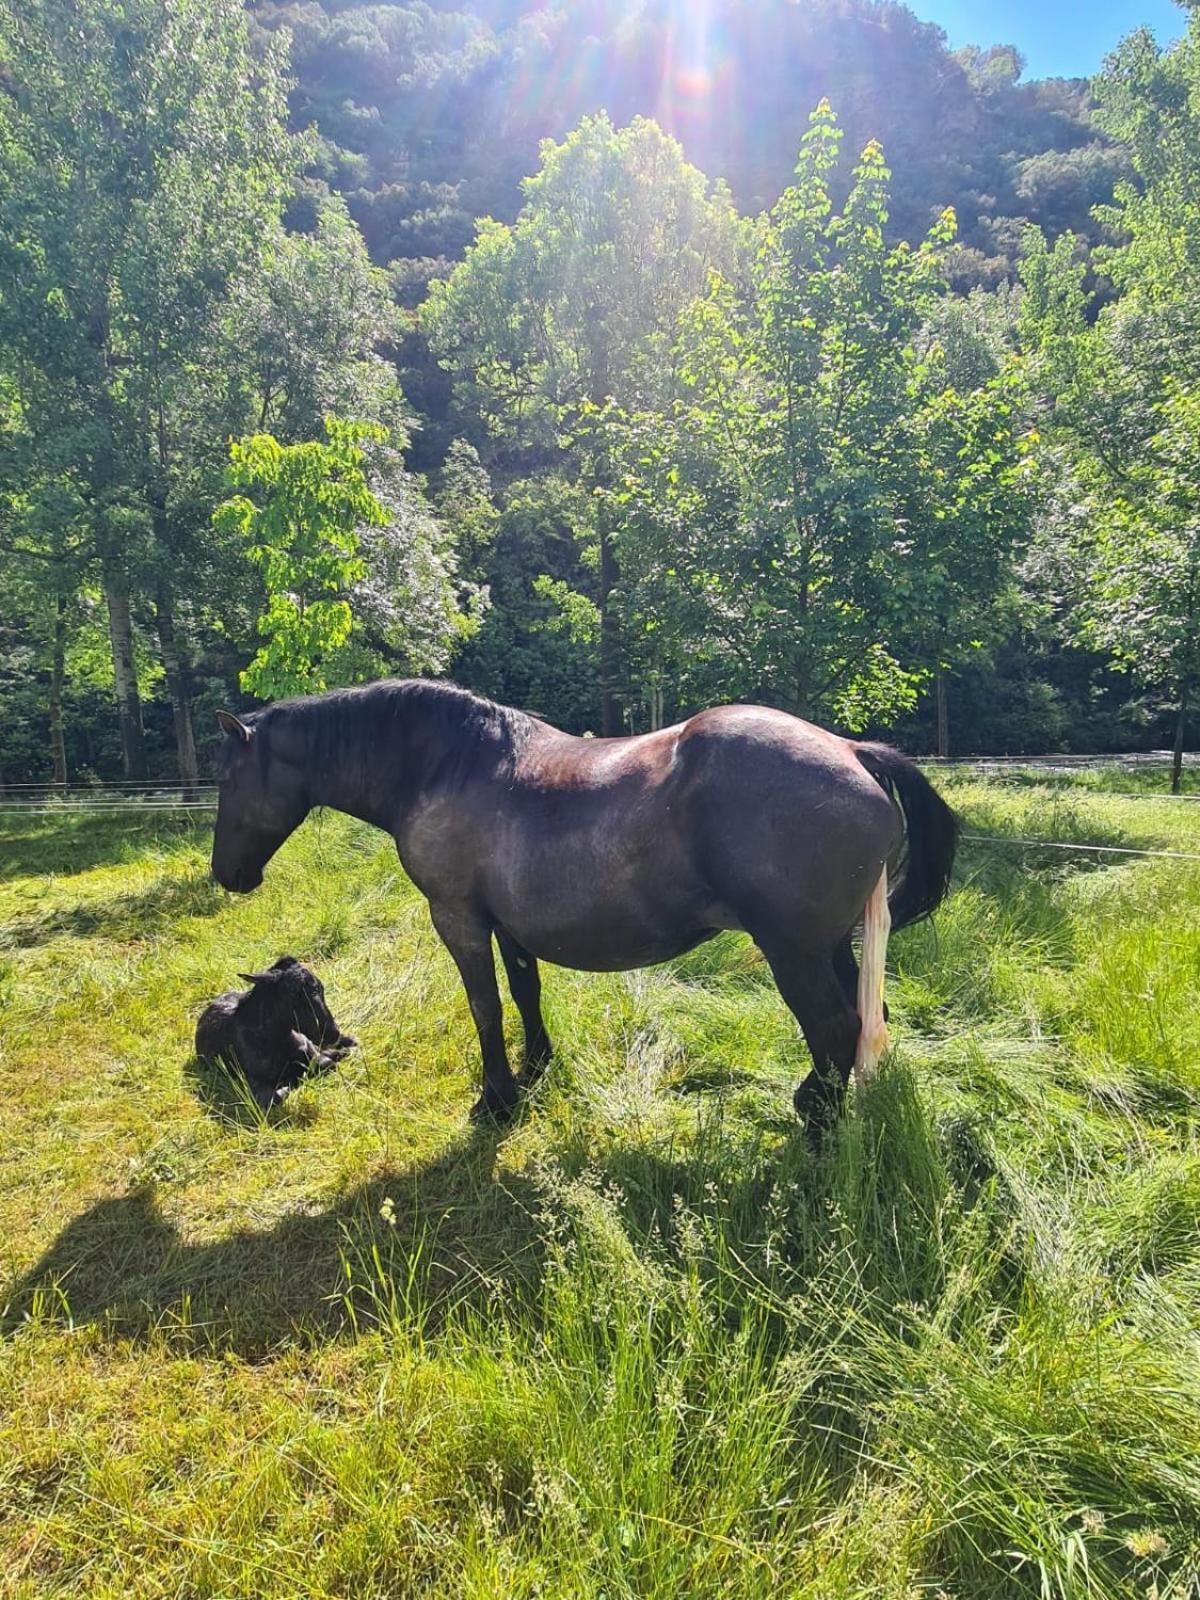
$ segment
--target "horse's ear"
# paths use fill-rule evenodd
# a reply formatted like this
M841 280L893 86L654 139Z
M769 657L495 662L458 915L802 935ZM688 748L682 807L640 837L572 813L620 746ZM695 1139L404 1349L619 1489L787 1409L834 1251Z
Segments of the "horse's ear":
M240 972L236 975L244 981L253 985L265 982L274 982L279 976L278 972L272 968L264 972L256 973Z
M236 737L246 744L252 739L253 729L234 714L224 710L219 710L216 714L218 724L226 734Z

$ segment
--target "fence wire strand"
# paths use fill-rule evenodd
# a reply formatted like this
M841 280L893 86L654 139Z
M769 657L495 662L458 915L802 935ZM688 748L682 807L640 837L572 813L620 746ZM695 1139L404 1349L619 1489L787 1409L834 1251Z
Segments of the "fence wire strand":
M1056 850L1075 853L1079 852L1161 858L1187 861L1200 862L1200 853L1183 852L1154 848L1106 845L1084 842L1071 842L1028 838L1012 836L990 836L963 833L961 837L964 842Z
M218 805L215 784L184 785L181 781L141 782L121 780L102 786L79 784L10 784L0 796L0 814L42 816L93 814L136 816L211 813ZM1018 788L1017 774L1059 773L1160 766L1165 758L1156 753L1137 757L1083 758L929 758L921 764L980 778L998 787ZM1022 837L963 833L963 842L1003 847L1200 862L1199 852ZM1169 795L1097 790L1086 792L1085 798L1133 799L1197 804L1200 795Z

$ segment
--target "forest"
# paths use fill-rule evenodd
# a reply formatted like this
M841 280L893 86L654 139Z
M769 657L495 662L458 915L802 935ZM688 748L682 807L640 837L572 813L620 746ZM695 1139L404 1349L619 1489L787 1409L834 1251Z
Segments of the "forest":
M1177 766L1190 739L1200 652L1200 383L1194 262L1200 251L1200 18L1165 50L1143 31L1123 41L1095 81L1026 82L1016 50L994 44L957 52L902 5L865 0L519 5L513 0L347 6L336 0L0 0L0 785L169 781L190 788L205 770L216 710L388 675L444 675L580 733L644 732L712 702L753 700L941 754L1175 748Z

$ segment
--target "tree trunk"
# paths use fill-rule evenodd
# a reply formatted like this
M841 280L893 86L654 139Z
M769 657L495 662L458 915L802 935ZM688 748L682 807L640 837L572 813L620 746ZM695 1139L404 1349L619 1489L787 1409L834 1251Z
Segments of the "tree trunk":
M616 687L619 669L620 645L616 618L611 610L610 597L618 579L617 565L608 526L606 509L601 505L599 512L599 587L601 727L602 737L612 737L621 733Z
M162 659L172 704L179 776L182 784L182 797L185 802L194 802L198 797L198 766L190 694L190 680L189 665L179 643L176 631L172 598L166 581L160 583L156 602L156 621Z
M1185 679L1180 694L1173 756L1171 790L1174 795L1180 793L1186 726L1189 708L1190 688L1190 680Z
M950 753L948 690L947 675L944 668L939 666L935 673L937 709L937 752L939 757L946 758Z
M621 654L618 621L611 608L611 595L619 580L619 570L613 546L608 504L604 493L610 485L611 473L606 444L602 439L592 441L590 449L593 488L600 493L597 503L597 526L599 555L598 608L600 619L599 667L601 707L601 733L603 737L618 736L622 731L617 695ZM608 343L602 325L596 324L590 329L589 346L590 374L588 388L590 403L602 412L610 399Z
M55 785L64 789L68 781L68 773L64 731L63 706L63 689L65 674L66 619L66 602L61 594L56 597L49 705L49 724L51 752Z
M104 574L104 587L107 604L125 779L142 781L146 774L143 724L135 667L128 581L124 573L111 569Z
M659 731L664 725L664 694L660 683L656 679L650 686L647 697L649 724L649 731Z

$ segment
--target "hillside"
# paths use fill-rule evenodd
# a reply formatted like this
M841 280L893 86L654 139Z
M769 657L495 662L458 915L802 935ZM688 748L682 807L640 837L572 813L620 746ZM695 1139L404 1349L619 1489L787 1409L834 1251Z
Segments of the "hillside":
M1010 274L1023 221L1097 237L1091 207L1108 199L1125 158L1091 123L1088 87L1083 80L1020 81L1021 60L1009 46L950 53L943 32L890 0L762 0L752 8L733 0L704 7L703 21L681 0L539 6L481 1L472 5L295 3L257 0L253 12L264 29L288 28L293 36L293 119L321 130L321 176L346 194L377 263L397 262L410 304L431 272L462 254L480 214L510 219L518 208L520 179L536 169L539 140L562 137L586 114L605 107L618 125L644 113L679 138L692 164L729 184L740 210L751 213L774 201L789 180L808 112L828 96L845 130L843 177L868 139L880 140L895 175L891 225L897 237L918 237L945 206L955 206L961 223L957 283L993 285Z

